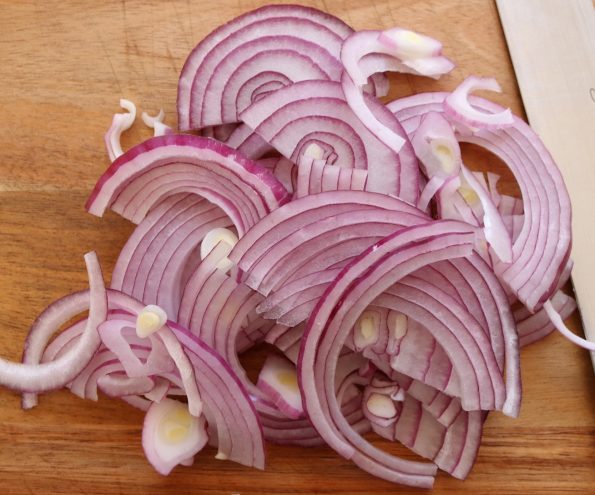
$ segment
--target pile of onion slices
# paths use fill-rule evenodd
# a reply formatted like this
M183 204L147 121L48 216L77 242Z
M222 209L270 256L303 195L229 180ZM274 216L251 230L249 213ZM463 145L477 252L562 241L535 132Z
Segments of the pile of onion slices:
M99 392L146 411L141 440L148 462L164 476L178 465L189 466L207 443L217 449L216 457L264 469L266 441L300 446L327 445L365 471L392 482L431 488L438 468L462 480L476 459L486 418L494 410L515 418L521 405L520 348L557 330L579 345L594 351L595 345L571 333L562 322L577 308L573 299L562 291L571 273L570 201L558 168L535 132L510 111L471 93L477 90L501 91L495 79L469 76L454 91L417 94L385 104L390 71L436 78L455 69L436 39L403 28L356 32L339 19L319 10L293 5L270 5L245 14L212 31L188 56L178 83L178 131L164 123L165 115L141 115L154 136L124 152L119 138L136 120L136 105L124 99L104 139L111 164L99 179L85 206L92 215L102 216L108 208L137 225L120 254L107 288L95 253L85 255L90 289L65 296L51 305L32 323L21 364L0 360L0 384L22 393L25 410L36 406L39 394L64 387L83 398L98 400ZM476 172L462 158L460 143L473 143L501 158L520 186L522 199L499 193L497 174ZM250 381L237 356L265 342L269 351L256 383ZM368 432L403 444L425 460L404 460L376 448ZM70 320L83 312L87 315L58 333Z

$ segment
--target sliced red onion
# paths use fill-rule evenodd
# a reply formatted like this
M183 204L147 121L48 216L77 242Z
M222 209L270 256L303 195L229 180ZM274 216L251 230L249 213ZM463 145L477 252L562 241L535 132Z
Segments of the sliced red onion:
M282 412L290 418L297 419L304 415L301 396L299 390L295 365L288 360L280 356L270 354L267 358L262 368L258 378L257 387L261 389L279 409Z
M360 73L357 77L372 77L373 80L379 73L390 72L396 72L439 79L442 75L452 71L455 66L453 62L445 56L439 55L415 60L411 60L405 63L391 55L387 55L379 53L369 53L360 59L358 65ZM386 94L380 94L377 89L376 97L386 96Z
M240 115L242 120L252 129L286 157L297 163L310 144L315 143L331 149L337 155L336 164L343 167L368 169L368 190L397 195L406 201L415 202L418 192L417 176L418 172L417 163L411 145L406 145L398 154L380 141L362 123L347 104L340 84L332 81L303 81L273 92L254 103ZM379 102L368 98L366 102L377 119L403 138L406 137L399 124Z
M397 154L406 143L406 139L399 133L384 125L378 120L366 102L366 98L362 90L353 81L347 72L344 72L341 81L345 99L354 113L362 122L369 131L378 139L385 144Z
M506 195L500 195L499 198L498 207L502 215L514 215L512 214L520 215L524 213L523 204L522 199Z
M220 445L219 451L230 459L240 463L262 469L264 465L264 446L261 429L251 400L235 375L223 360L213 351L180 327L171 324L172 331L184 347L195 367L200 366L201 372L197 377L202 388L201 393L212 414L212 404L220 404L218 408L221 414L229 416L225 426L232 435L233 443L229 451L222 450ZM223 426L217 422L218 434ZM227 406L222 405L227 402Z
M201 397L205 403L204 413L208 423L216 427L218 448L221 456L242 464L262 469L264 465L264 447L262 433L253 404L239 380L220 355L186 330L171 321L161 330L169 329L180 343L185 354L194 368L194 373ZM109 290L110 307L123 309L133 314L141 313L143 304L120 292Z
M491 195L493 203L499 208L502 196L497 189L497 185L501 177L499 175L492 172L487 172L487 183L486 187L487 187ZM480 175L483 177L483 174ZM515 201L517 200L515 197ZM522 200L521 203L522 206Z
M445 183L445 179L441 177L437 176L433 176L427 183L423 189L419 198L417 202L417 206L421 211L428 212L429 205L431 200L434 196L442 187Z
M291 328L278 324L275 328L266 335L265 341L275 346L283 352L287 351L289 349L295 344L300 342L303 335L305 325L301 324ZM295 363L294 361L290 359L291 361Z
M390 357L390 368L395 371L405 373L406 375L445 393L457 396L461 394L458 375L444 349L424 326L409 317L406 333L398 341L398 349ZM380 365L379 359L377 358L372 361Z
M421 402L424 409L430 413L438 422L447 427L451 425L457 418L462 410L460 400L445 394L429 386L400 373L396 373L394 378L401 388L400 390L407 393L411 397Z
M15 390L26 392L42 392L63 387L82 370L101 344L96 328L105 320L107 313L107 303L103 278L97 257L93 251L85 255L85 261L89 278L90 294L87 300L89 315L82 336L70 351L52 362L39 364L43 350L51 335L57 331L62 324L81 312L81 302L78 297L64 298L51 305L42 313L33 326L38 328L32 333L36 335L31 351L25 349L22 363L15 363L0 358L0 384ZM35 405L35 398L28 406Z
M338 407L333 390L329 386L343 342L361 312L378 295L404 275L427 264L441 259L469 255L474 236L461 224L450 222L436 222L406 229L386 238L354 260L331 285L310 318L302 345L298 367L301 388L306 410L318 431L328 444L338 452L369 472L390 481L425 487L431 486L435 470L433 466L398 459L379 451L346 425ZM390 274L383 278L384 273Z
M232 132L226 142L227 145L236 149L249 159L258 160L276 150L270 144L256 133L248 126L242 123Z
M120 99L120 106L128 113L122 113L114 114L111 126L106 133L104 137L105 144L110 160L113 161L124 153L121 146L120 140L122 132L128 130L133 124L136 118L136 106L130 100Z
M553 160L535 133L521 119L514 117L514 126L495 130L484 129L474 132L458 133L458 140L479 145L494 153L506 162L515 176L522 192L525 217L523 227L513 246L513 264L496 267L501 278L515 293L519 299L533 311L554 293L568 258L570 246L570 201L561 175ZM414 134L421 117L429 112L443 112L443 104L447 93L426 93L394 101L388 105L402 123L409 134ZM498 105L477 97L470 97L470 102L477 108L494 114L502 110Z
M422 35L412 31L397 27L380 32L379 37L379 42L392 50L395 56L403 60L414 60L439 55L442 53L442 44L437 40L428 36Z
M344 42L341 52L341 59L345 67L341 82L346 101L353 111L371 133L397 154L405 144L409 147L406 153L410 153L410 145L402 134L400 125L395 126L387 122L386 116L381 118L377 111L373 111L369 102L371 98L366 99L362 91L362 87L365 81L358 62L367 55L374 53L390 54L394 50L395 55L401 59L405 56L405 61L398 60L405 65L419 58L439 54L442 46L435 40L402 30L397 29L383 32L365 31L353 34ZM410 166L416 170L403 171L400 182L404 183L403 177L416 178L417 164L412 161L405 161L402 166ZM402 188L406 190L400 195L407 201L414 203L418 198L410 195L408 189ZM433 45L430 50L412 50L414 46L427 48L427 44ZM401 37L405 43L398 42ZM388 45L392 50L385 50ZM396 39L397 43L389 43Z
M362 222L362 229L373 214L383 218L389 229L394 229L394 225L411 225L427 221L428 217L414 207L389 196L358 191L334 191L319 194L295 200L269 215L261 222L253 227L239 242L229 256L231 260L247 273L246 284L267 296L282 281L286 280L291 271L303 264L301 257L297 257L296 248L304 245L300 232L307 233L306 227L313 232L311 245L302 248L304 259L316 259L316 254L329 248L324 236L317 232L326 232L321 226L322 220L339 227L334 220L337 215L343 215L342 224ZM348 227L345 234L362 236L354 227ZM362 251L359 247L354 253L348 252L341 260L347 259ZM325 264L309 272L317 271L329 265ZM284 271L278 274L273 270L277 267ZM372 244L376 240L364 245L363 250ZM287 255L287 262L279 262ZM333 232L328 237L333 239ZM283 239L282 245L278 239ZM378 236L384 235L380 231Z
M436 198L438 217L442 219L449 219L460 220L472 225L481 227L481 217L477 216L474 210L474 206L482 207L477 195L473 190L462 183L460 176L455 176L445 180L437 192Z
M564 323L562 316L556 309L550 299L543 304L543 307L555 328L565 337L573 343L590 351L595 351L595 343L582 338L575 334L569 329L568 329Z
M327 191L340 190L366 190L368 175L367 171L359 169L348 169L329 165L323 160L313 160L303 159L299 165L295 198L298 198Z
M173 391L170 383L167 379L160 377L153 377L154 387L148 392L144 394L145 398L154 402L159 402L165 398L168 394Z
M503 413L515 417L519 414L521 395L521 386L518 339L515 326L508 303L506 293L487 263L476 254L463 259L457 259L450 262L459 273L462 280L454 285L459 292L464 305L478 318L481 313L485 315L485 329L489 336L500 369L504 369L506 373L506 400L502 409ZM475 293L481 310L475 309L472 303L471 292ZM447 272L449 278L452 282L457 279L455 272L451 271ZM465 291L465 285L470 287L471 291ZM445 263L447 270L449 265Z
M215 261L218 256L217 251L221 246L217 246L206 258L190 280L185 291L180 316L205 342L211 345L223 355L240 380L250 393L263 425L266 438L275 442L299 444L318 444L320 439L309 423L303 424L295 420L288 419L283 409L279 410L266 396L248 380L237 356L238 348L237 343L239 332L262 299L260 295L255 293L245 286L236 282L215 268ZM361 420L361 415L351 415L350 422L356 423ZM254 319L254 323L265 328L263 320Z
M445 179L455 176L461 171L462 175L471 188L477 195L483 208L484 232L487 240L502 261L508 263L512 262L512 241L489 191L480 182L474 173L462 164L460 148L451 125L441 114L431 112L424 116L412 140L415 151L425 168L427 176L431 178L422 195L428 196L439 189L441 181L435 181L433 177L440 177ZM424 210L427 205L427 201L417 205Z
M175 363L178 371L180 375L184 390L186 394L188 402L188 409L191 415L198 417L202 414L203 404L197 384L197 379L195 376L195 371L192 364L186 355L182 347L176 338L166 326L159 331L158 336L162 341L172 359Z
M223 209L233 221L241 235L259 218L265 215L288 199L287 193L283 187L270 173L253 162L244 158L228 147L215 141L196 136L184 135L169 135L150 139L132 149L113 163L100 179L87 203L88 211L99 216L128 188L134 187L136 180L148 186L143 180L144 175L155 173L151 178L151 187L163 187L156 191L150 190L148 194L149 201L144 200L143 190L139 191L142 207L128 218L138 223L155 203L165 196L178 192L191 192L203 196ZM179 183L168 178L168 170L195 171L193 176L182 175L183 179ZM232 202L222 189L234 193Z
M145 454L148 460L161 475L168 475L176 465L183 463L200 451L206 444L208 440L204 418L192 416L184 403L170 399L165 399L158 403L153 403L146 414L143 426L142 441Z
M456 267L445 265L438 270L438 266L427 274L426 283L436 283L436 276L442 277L442 287L452 287L451 293L475 315L481 316L485 315L481 321L496 353L499 368L503 369L504 356L506 355L507 378L507 400L504 411L508 414L516 415L520 398L520 380L518 372L518 348L516 334L504 292L489 268L479 257L471 257L472 264L465 260L456 261L460 266ZM275 318L280 323L291 326L296 325L307 317L330 282L336 277L338 270L321 271L310 274L302 269L300 273L307 274L286 283L265 300L258 308L267 318ZM444 387L448 384L450 366L438 375L446 378L447 382L432 382L434 386ZM331 218L335 224L340 224L339 218L345 214L350 222L357 221L357 213L344 214ZM305 254L311 255L313 251L304 238L305 231L302 227L301 241L306 248ZM373 212L361 212L369 220L374 217ZM327 242L323 242L324 249L329 250L333 247ZM425 370L422 366L417 377L421 379ZM482 295L481 304L476 296L476 292ZM298 253L292 250L292 261ZM419 344L413 344L413 351L418 348ZM434 345L430 339L429 350ZM267 256L260 259L271 261ZM456 284L448 281L456 279ZM410 361L405 367L412 366ZM442 270L448 278L442 276Z
M436 78L445 73L449 72L454 68L454 64L449 60L441 55L442 45L435 39L399 28L394 28L382 32L378 31L363 31L355 33L346 40L342 49L341 58L346 70L350 77L357 86L363 86L370 75L376 72L394 71L403 72L409 72Z
M150 337L145 344L151 351L148 359L144 362L140 360L132 348L130 343L131 337L136 332L134 328L134 323L129 320L114 319L110 319L101 324L99 328L99 334L104 345L117 356L128 376L132 378L154 375L174 371L175 365L166 349L163 345L160 339L154 336Z
M67 295L51 304L36 318L29 332L24 344L22 363L30 365L35 365L48 360L41 360L48 343L59 328L70 319L89 309L90 301L90 292L86 290ZM53 347L53 358L65 344L72 340L73 336L82 334L88 323L86 318L71 327L71 332L61 332L48 347ZM22 409L30 409L36 406L38 402L36 393L26 392L22 394Z
M155 382L149 377L144 377L130 378L123 374L112 373L103 376L98 379L97 383L100 389L107 395L111 397L120 397L124 395L130 395L147 394L154 388Z
M364 392L363 401L363 412L373 425L373 429L377 431L375 427L378 426L382 428L386 428L393 424L397 421L398 411L397 406L391 398L389 394L380 393L368 386Z
M366 386L371 377L363 377L357 372L366 360L356 354L350 353L339 358L335 380L335 388L342 412L346 419L355 431L364 434L370 430L370 425L363 414L361 405L362 395L354 385ZM262 414L261 415L266 438L274 443L307 446L313 446L324 445L323 441L307 418L295 420L288 424L286 420L278 418L272 418Z
M403 313L422 324L443 347L453 365L454 370L458 377L460 389L459 394L466 410L489 409L502 409L505 398L504 383L488 337L472 318L463 308L441 291L435 290L431 294L429 284L424 287L428 293L416 287L401 283L393 287L377 298L375 304ZM459 343L454 347L450 337L446 337L445 331L454 332ZM442 369L448 381L450 369ZM436 313L442 315L439 322L435 317ZM447 391L448 382L440 388ZM435 352L435 347L429 349L431 353ZM427 362L431 362L432 353ZM415 376L418 380L423 377ZM452 357L459 354L458 358Z
M262 7L236 18L214 31L197 45L186 60L178 85L178 113L179 127L183 130L205 126L202 116L203 106L208 103L208 85L213 74L218 72L235 50L240 49L252 41L267 37L291 37L294 45L301 43L309 43L317 47L317 51L324 53L324 62L316 58L314 54L309 54L309 58L313 58L321 64L322 70L339 63L339 55L343 40L354 31L338 18L315 9L296 5L274 5ZM275 81L286 83L293 80L281 69L272 57L262 59L258 67L258 73L267 75L258 79L253 85L260 85ZM384 78L374 78L374 83L382 89L387 86ZM257 56L261 51L253 48L252 55ZM331 64L330 59L336 60L336 64ZM246 77L246 82L250 81L251 77ZM234 69L240 63L235 63Z
M250 400L226 366L221 367L223 360L202 344L194 341L190 349L185 347L181 353L175 350L177 340L168 342L169 350L176 356L176 361L181 371L181 378L177 378L173 375L167 375L181 385L186 380L190 380L194 373L208 408L204 413L211 424L216 425L220 451L229 458L248 465L262 466L263 461L262 438L258 439L261 434ZM106 374L123 369L118 362L114 361L115 355L106 349L103 358L94 364L90 363L86 372L78 376L72 387L80 396L93 396L93 387L97 387L97 381ZM123 309L132 314L139 314L143 308L142 304L119 292L109 290L110 307ZM140 408L145 409L149 403L135 396L124 396L125 400ZM137 348L134 343L136 355L148 359L151 348L141 347ZM194 369L191 374L185 366L180 366L186 352ZM131 341L149 342L144 339L138 339L132 327L126 338ZM123 320L128 325L133 324L134 316ZM235 436L240 443L234 447L232 440ZM237 415L234 408L240 408ZM250 421L250 413L254 419ZM71 336L76 337L71 330Z
M522 347L531 344L550 334L555 328L544 308L541 309L534 314L530 314L526 308L521 308L514 312L515 319L519 336L519 345ZM577 308L576 301L559 290L551 299L551 304L554 310L560 315L563 320L567 319Z
M193 84L205 87L205 97L202 101L202 108L192 110L193 126L215 125L239 121L239 114L254 102L269 92L299 81L308 80L339 80L342 69L339 60L318 43L307 40L308 32L295 31L288 35L276 34L262 37L262 26L253 29L258 33L250 39L241 35L242 41L230 41L230 46L237 45L220 59L215 73L207 74L199 68ZM277 29L267 23L266 28L278 32L282 31L281 23ZM308 30L309 24L303 26Z
M470 128L483 129L500 129L506 127L514 126L515 121L509 108L496 113L488 112L485 109L474 106L469 99L469 94L476 90L485 90L501 92L500 86L494 78L482 78L471 76L463 81L444 101L444 110L447 116L454 121L462 123Z
M215 228L230 226L231 222L221 209L198 197L191 195L174 195L157 205L133 232L120 254L113 272L111 288L122 291L148 304L159 304L171 318L176 319L180 302L182 288L185 282L184 274L194 252L206 234Z
M238 124L222 124L213 128L213 137L219 141L226 142L238 126Z
M487 413L480 411L471 411L467 412L461 411L454 423L447 429L442 448L434 460L439 467L456 478L465 479L469 473L475 461L481 440L483 425Z
M85 368L67 387L73 394L81 398L96 401L98 400L98 381L103 377L112 373L122 372L123 368L113 353L106 349L97 352ZM135 350L140 358L147 358L149 350L145 348L135 346Z
M253 292L243 284L239 284L217 269L211 258L216 259L221 246L216 246L214 250L208 255L188 283L184 295L180 313L181 321L185 321L198 336L221 353L247 389L253 396L254 405L261 416L286 417L285 412L269 401L268 397L252 384L247 378L237 356L237 340L240 330L245 327L245 321L253 314L256 307L262 300L262 296ZM252 321L259 326L265 326L263 319L257 318ZM293 430L298 426L288 422L283 428Z
M407 395L394 430L395 439L399 441L415 452L435 462L438 467L459 479L465 479L474 463L480 443L483 427L483 413L479 411L461 411L452 425L445 427L437 421L422 407L421 403Z
M388 93L387 71L437 77L453 68L437 40L400 28L355 33L340 20L311 8L290 5L263 7L238 18L213 32L191 52L180 77L178 96L179 126L228 142L228 146L204 137L176 135L163 122L165 113L141 118L158 136L121 155L120 133L134 123L136 107L122 99L129 114L117 114L105 138L112 165L101 178L86 206L97 216L109 208L139 225L120 255L110 290L105 290L96 258L86 258L91 290L71 295L46 309L30 330L21 366L0 362L0 382L24 391L23 407L35 406L38 392L65 385L77 396L97 400L99 390L147 412L142 443L150 463L163 475L179 464L189 466L207 441L218 448L217 457L260 468L264 467L264 437L276 443L310 446L325 443L367 471L387 480L422 487L431 487L437 467L463 479L474 463L488 409L517 416L521 399L519 347L548 334L554 326L574 343L595 351L595 344L573 334L562 322L577 305L559 290L570 277L570 213L568 196L556 166L538 138L508 110L469 94L476 89L500 90L494 79L467 78L453 94L434 93L401 99L386 107L375 97ZM506 162L519 182L523 201L497 192L498 175L472 172L461 163L459 140L480 145ZM250 382L237 354L264 340L286 355L269 354L256 386ZM405 461L376 449L361 436L372 429L389 440L397 440L435 464ZM53 334L72 318L88 310L90 315L72 324L48 345ZM512 315L510 305L518 301L526 305ZM426 176L420 175L418 156Z
M502 216L502 220L507 231L513 243L514 243L520 234L524 221L524 215L514 215Z
M371 394L373 399L377 397L394 413L390 420L378 421L372 421L373 429L380 435L392 441L397 440L418 454L435 462L438 467L461 479L466 477L475 460L480 443L483 424L483 413L479 411L468 412L459 410L455 418L447 425L439 422L429 411L424 403L407 394L395 404L388 395L382 395L377 392ZM390 390L389 386L384 390Z
M465 179L477 194L483 207L484 213L483 219L484 225L484 232L486 239L502 262L509 263L513 262L512 241L500 215L488 192L479 182L467 167L463 165L461 168L462 174Z
M439 113L431 112L424 115L415 133L412 138L411 142L427 177L431 179L436 176L446 179L458 175L462 161L460 148L457 141L451 124L442 116Z
M56 336L44 350L41 359L35 362L48 362L56 359L60 355L64 353L66 349L74 345L76 341L84 331L87 323L87 317L73 324L73 325ZM88 291L84 291L85 295L87 295L87 307L88 305ZM36 336L30 332L30 338L34 338ZM23 394L23 396L30 395L28 394Z
M154 136L159 136L174 133L173 129L164 123L165 114L162 108L156 116L151 116L145 112L141 113L141 118L146 125L154 130Z
M290 160L284 157L277 158L277 160L272 171L273 175L281 182L289 193L294 193L297 187L297 166Z

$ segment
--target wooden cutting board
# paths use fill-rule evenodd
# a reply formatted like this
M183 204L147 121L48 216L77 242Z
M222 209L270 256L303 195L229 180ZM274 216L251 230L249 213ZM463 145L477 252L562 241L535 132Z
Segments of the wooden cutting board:
M134 100L141 110L165 109L170 124L175 124L176 80L186 56L197 41L222 22L265 2L240 0L159 2L155 1L82 2L65 1L41 3L0 2L0 168L0 322L4 337L0 347L2 356L19 359L27 329L37 314L53 299L86 286L83 253L97 249L107 274L111 273L118 252L133 228L112 213L100 220L85 213L83 205L93 183L108 164L101 139L121 96ZM102 398L97 404L79 399L64 391L44 396L35 411L21 412L18 395L0 389L0 494L118 493L137 494L190 493L229 494L366 493L422 493L372 478L326 448L310 449L270 446L267 471L261 472L213 459L211 451L202 452L193 468L179 468L167 479L156 474L144 459L140 441L142 414L119 402ZM554 334L522 352L524 400L520 419L514 420L493 413L488 420L476 466L465 483L440 473L434 493L478 494L595 493L595 383L587 354ZM444 42L446 53L456 61L459 68L439 82L404 76L394 77L392 97L437 89L453 89L467 74L496 75L504 90L493 98L523 116L523 109L495 5L491 0L436 0L348 1L304 2L338 15L356 28L384 28L398 24L433 35ZM495 170L505 175L503 192L518 191L511 177L496 159L469 147L465 149L466 162L477 168ZM140 123L124 139L125 148L151 135ZM392 452L403 453L405 449L387 445ZM578 330L577 316L568 323Z

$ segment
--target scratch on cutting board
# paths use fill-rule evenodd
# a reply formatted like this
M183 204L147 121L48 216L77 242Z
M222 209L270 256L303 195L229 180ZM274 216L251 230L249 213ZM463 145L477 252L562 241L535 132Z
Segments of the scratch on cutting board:
M147 54L152 55L152 59L156 57L146 50L143 54L136 40L132 39L126 46L126 56L133 59L126 58L130 67L134 72L135 75L142 73L145 81L149 84L149 80L148 76L143 59L146 58ZM140 73L137 67L140 66Z
M100 42L102 48L110 66L113 77L119 90L119 94L123 94L122 88L111 60L109 56L109 53L99 33L97 33L98 38Z

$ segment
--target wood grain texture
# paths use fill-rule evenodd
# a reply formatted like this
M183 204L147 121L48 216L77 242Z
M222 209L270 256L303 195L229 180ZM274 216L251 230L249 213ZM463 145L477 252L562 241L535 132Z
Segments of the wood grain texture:
M589 303L595 299L595 259L592 255L592 213L595 208L595 167L585 156L595 160L595 142L593 138L595 131L595 11L592 0L567 0L564 9L560 9L557 0L498 0L497 4L529 121L541 137L560 167L573 202L573 236L572 257L574 264L572 279L581 311L583 328L588 339L595 342L595 306ZM595 366L595 351L590 354ZM552 36L542 36L545 32Z
M176 81L186 55L195 43L220 23L265 2L244 0L151 2L147 1L99 2L64 0L57 2L0 2L0 110L0 323L3 333L1 355L18 360L27 329L37 314L53 299L86 285L82 253L96 248L108 275L132 226L111 213L101 220L86 214L82 205L95 180L108 164L101 139L121 96L134 100L142 110L165 109L169 123L175 123ZM177 493L239 494L422 493L371 478L327 448L309 449L269 446L267 471L259 472L214 459L211 451L202 452L193 468L179 468L167 479L156 474L144 459L140 441L142 414L119 402L101 398L98 403L80 400L65 391L43 396L37 409L23 413L16 394L0 389L0 494L47 493L154 494ZM595 493L595 383L587 354L554 334L522 352L524 398L520 419L514 420L493 413L488 420L477 464L465 483L440 473L433 492L443 494L532 494ZM393 96L428 90L453 89L467 74L495 75L505 91L493 98L523 115L522 105L494 3L490 0L435 0L350 1L303 2L335 13L356 28L382 28L398 24L436 36L444 42L446 53L456 61L459 68L439 82L403 76L393 78ZM504 191L518 191L511 177L495 158L468 146L464 156L471 166L505 173ZM124 138L125 147L151 135L139 122ZM406 452L397 446L386 446L395 453ZM578 329L578 317L570 322Z

